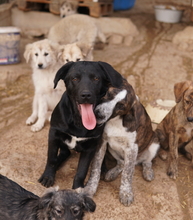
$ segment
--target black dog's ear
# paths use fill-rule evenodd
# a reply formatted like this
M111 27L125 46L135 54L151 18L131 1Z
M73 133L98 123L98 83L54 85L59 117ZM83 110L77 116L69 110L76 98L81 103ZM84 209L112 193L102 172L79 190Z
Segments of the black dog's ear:
M83 195L84 199L83 206L84 206L84 210L87 212L94 212L96 208L96 204L93 200L93 199L86 195Z
M119 73L109 64L108 63L99 61L98 63L100 66L104 71L108 80L112 86L118 88L122 86L123 82L123 78L121 74Z
M69 62L67 63L60 68L57 72L55 76L54 83L54 89L55 89L59 80L62 79L64 80L68 71L74 63L75 62Z

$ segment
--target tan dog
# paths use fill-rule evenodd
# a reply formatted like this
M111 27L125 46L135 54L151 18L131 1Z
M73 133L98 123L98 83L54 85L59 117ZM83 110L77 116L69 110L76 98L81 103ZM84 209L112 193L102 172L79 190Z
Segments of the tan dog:
M74 62L81 61L91 61L93 60L89 53L88 48L87 48L83 46L78 46L78 43L74 43L70 44L62 45L60 48L60 53L58 55L59 58L63 65L64 64L65 64L72 61Z
M102 42L104 43L106 42L106 38L97 25L94 19L94 18L91 17L87 15L79 14L73 14L62 19L49 29L48 38L49 39L60 44L60 45L64 45L73 43L77 42L80 45L84 45L85 49L86 47L87 49L86 53L89 61L93 59L92 54L93 49L97 39Z
M26 124L31 125L31 130L34 132L41 130L44 126L46 119L49 119L47 114L49 111L53 111L56 105L59 101L65 89L64 85L61 81L58 88L54 90L54 85L53 81L56 73L62 65L58 61L58 57L59 45L48 40L47 38L43 40L39 41L33 43L27 44L25 49L24 56L27 63L30 62L33 71L32 76L34 87L34 92L33 107L31 116L26 120Z
M189 81L184 82L176 83L174 87L174 92L176 100L176 104L161 122L157 127L156 132L160 140L161 148L169 150L169 164L168 168L167 173L172 179L176 179L178 175L178 151L184 153L188 158L192 158L186 147L188 143L190 144L193 138L193 82ZM165 160L164 156L163 152L164 151L160 152L160 156Z

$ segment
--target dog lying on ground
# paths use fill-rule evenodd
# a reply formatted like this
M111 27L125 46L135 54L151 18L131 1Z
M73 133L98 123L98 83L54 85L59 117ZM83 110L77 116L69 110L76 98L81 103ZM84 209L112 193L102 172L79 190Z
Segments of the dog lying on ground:
M28 191L23 188L16 183L4 176L0 174L0 219L5 220L67 220L82 220L85 213L88 212L94 212L96 207L95 202L91 198L84 194L79 193L74 190L58 190L54 188L50 189L41 197L39 197Z
M78 3L78 1L67 0L67 1L62 2L60 9L60 17L63 18L70 15L77 13Z
M80 61L78 62L71 62L64 65L57 73L54 82L56 87L59 80L63 79L66 86L66 91L63 95L61 100L52 113L51 124L49 133L48 148L48 156L45 170L39 180L41 184L47 187L52 186L54 183L56 172L62 163L66 161L71 154L70 149L80 152L79 162L73 183L73 189L83 187L86 176L91 162L98 146L100 147L104 125L97 125L94 110L101 100L110 86L119 87L122 85L122 76L117 72L108 64L104 62L98 62Z
M99 28L96 24L94 18L91 17L87 15L79 14L75 14L66 17L62 19L49 29L48 38L49 39L62 45L68 44L76 42L80 44L85 45L86 48L89 48L84 52L87 54L88 60L93 60L93 56L92 54L95 43L98 38L101 42L105 43L106 42L106 38Z
M187 149L188 144L192 144L193 134L193 82L189 81L183 81L185 82L176 83L174 86L174 91L176 102L176 104L165 117L160 123L157 127L156 132L158 135L160 142L161 148L169 151L168 157L169 161L169 164L167 172L168 176L173 179L176 179L178 175L178 151L185 154L189 159L193 159L190 153ZM166 156L163 150L162 152L161 150L160 155L163 159L166 159Z
M33 71L32 76L35 92L33 102L32 113L30 117L26 120L26 124L29 125L33 124L30 129L34 132L41 130L44 126L47 116L48 111L52 111L56 105L59 101L62 95L65 90L63 83L59 83L57 89L53 89L54 85L53 81L56 73L58 69L63 65L58 61L58 57L59 45L48 40L47 38L43 40L39 41L26 45L24 56L27 63L30 62Z
M65 64L72 61L75 62L80 61L84 61L84 60L88 61L92 61L93 60L88 60L87 55L87 54L83 52L88 50L86 49L88 48L84 48L84 46L80 47L79 47L77 43L73 43L71 44L63 45L60 47L60 51L58 55L59 58L63 64Z
M151 121L145 109L138 99L131 85L125 80L121 88L110 88L103 99L103 103L98 105L95 110L98 119L97 123L101 125L108 121L105 126L102 145L95 155L91 170L91 175L83 191L87 192L92 196L94 195L97 189L100 178L101 166L108 144L108 150L117 161L117 165L106 173L105 178L106 181L111 181L117 178L117 177L122 171L120 191L119 194L120 202L126 206L129 206L133 200L132 182L135 166L137 164L142 164L143 170L143 176L145 180L150 181L154 180L154 173L152 167L152 160L156 155L159 148L158 140L152 128Z

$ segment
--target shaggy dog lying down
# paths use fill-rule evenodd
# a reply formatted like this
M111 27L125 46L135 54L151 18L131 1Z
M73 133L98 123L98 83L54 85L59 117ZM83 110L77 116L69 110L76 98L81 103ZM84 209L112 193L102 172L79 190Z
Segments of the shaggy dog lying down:
M82 220L85 212L95 212L96 205L93 200L84 194L80 194L74 190L58 190L54 188L49 189L41 198L28 191L23 188L16 183L4 176L0 174L0 219L3 220Z
M50 29L48 35L48 39L54 42L56 42L62 45L74 43L76 42L77 44L80 48L84 48L84 52L86 55L86 60L92 61L93 59L93 50L95 43L97 39L104 43L106 42L106 38L105 36L95 22L94 18L91 17L87 15L79 14L75 14L66 17L62 19L53 26Z

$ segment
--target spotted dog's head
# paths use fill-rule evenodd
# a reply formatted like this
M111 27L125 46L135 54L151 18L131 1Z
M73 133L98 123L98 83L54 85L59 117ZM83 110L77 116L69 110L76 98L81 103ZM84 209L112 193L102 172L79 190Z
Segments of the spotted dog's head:
M102 103L97 106L95 110L95 112L97 116L97 122L98 124L102 124L109 120L109 119L114 117L118 115L126 115L130 110L134 104L137 98L133 89L131 85L124 79L123 80L123 84L121 88L111 87L108 90L105 96L103 97L102 102Z

